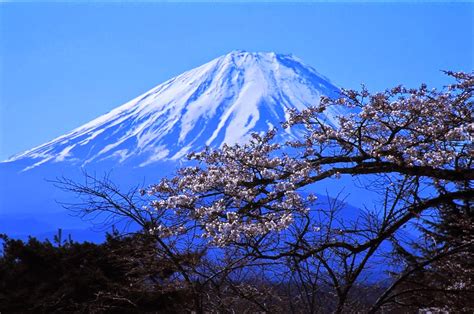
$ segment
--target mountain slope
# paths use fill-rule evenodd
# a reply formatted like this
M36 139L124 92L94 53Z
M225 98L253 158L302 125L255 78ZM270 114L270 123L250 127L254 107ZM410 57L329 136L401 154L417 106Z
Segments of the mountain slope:
M63 176L76 181L83 181L82 167L99 177L111 171L111 179L124 189L139 184L150 184L171 173L180 165L187 152L200 150L207 145L216 148L224 144L244 143L252 132L264 132L286 120L289 110L295 108L299 110L318 103L321 96L337 96L338 88L328 80L294 56L271 53L254 53L234 51L162 83L144 94L72 131L49 142L0 162L0 233L7 232L13 236L53 234L60 228L72 230L83 230L91 226L77 218L70 218L71 212L66 211L56 202L77 203L76 195L64 193L48 181ZM287 130L278 140L300 136ZM90 231L90 239L102 238L104 233L96 234ZM332 120L339 112L331 112L327 119Z
M46 163L67 161L83 166L92 163L106 160L141 167L163 160L179 160L189 152L199 150L206 146L219 147L224 143L230 144L246 142L252 132L263 132L285 121L290 108L303 109L307 106L317 104L322 95L335 96L338 90L332 83L294 56L271 53L252 53L241 51L235 51L218 58L169 80L138 97L104 115L52 141L10 158L7 162L24 161L27 165L23 170L28 170ZM287 130L289 136L295 136Z

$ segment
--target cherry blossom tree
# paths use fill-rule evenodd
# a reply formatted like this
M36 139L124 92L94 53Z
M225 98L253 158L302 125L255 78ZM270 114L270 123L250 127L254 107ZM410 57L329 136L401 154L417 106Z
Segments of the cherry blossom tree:
M446 72L455 82L440 90L428 89L425 84L415 90L400 86L373 94L363 87L361 91L343 90L339 99L322 98L319 104L302 111L292 111L280 130L275 129L265 134L255 134L249 143L201 151L190 155L190 166L179 169L174 177L165 178L139 193L123 194L109 186L80 185L62 180L63 186L87 198L77 209L88 217L101 213L109 213L113 219L123 217L131 219L140 225L145 233L155 237L159 246L170 260L184 249L207 253L207 258L198 266L179 266L179 273L194 290L196 311L232 308L251 308L261 311L304 313L356 311L375 311L396 301L394 294L413 273L453 253L473 249L472 231L461 243L411 264L391 254L410 250L404 229L414 224L427 224L443 210L459 206L470 209L474 198L473 181L474 132L473 107L474 74ZM374 195L367 206L358 210L347 205L338 191L329 191L325 200L319 196L326 192L325 184L333 181L360 187ZM400 262L393 268L399 272L389 284L369 288L363 283L374 273L381 273L380 264ZM284 135L291 138L285 142L279 141ZM347 112L334 118L334 112Z
M271 143L275 130L264 136L254 135L254 141L247 145L225 146L220 150L213 151L209 150L191 155L191 159L199 161L203 166L182 168L175 178L162 180L148 191L159 199L150 205L154 210L175 209L178 216L184 213L203 223L204 231L203 235L210 238L217 244L226 244L242 237L262 234L285 229L292 223L295 214L307 211L312 198L303 199L296 191L300 188L325 179L345 175L359 176L373 174L397 174L411 178L426 179L439 191L439 195L417 201L416 208L418 212L437 204L456 199L464 199L472 195L468 188L456 187L461 183L469 183L474 177L472 166L474 125L472 114L472 92L474 79L471 75L449 72L459 81L441 92L430 90L424 85L415 90L398 87L371 96L365 89L360 92L344 89L342 98L335 100L324 97L319 105L300 112L293 112L286 126L303 125L308 130L304 140L290 142L283 146L296 148L300 154L291 156L282 151L282 145ZM338 117L337 126L319 116L334 106L361 109L356 113Z
M284 126L297 133L304 129L304 137L281 144L273 140L278 133L276 129L264 135L254 135L252 141L245 145L225 146L217 150L207 150L189 155L198 164L180 169L175 177L165 179L145 191L154 199L147 210L154 213L172 212L174 217L186 217L188 223L176 227L165 221L155 226L154 231L164 236L185 233L183 226L192 224L200 237L219 247L239 247L245 255L256 259L276 261L293 260L293 267L314 259L323 270L320 275L333 288L338 301L333 310L341 313L348 305L351 290L369 262L386 242L396 241L400 229L431 211L445 205L460 202L471 206L474 195L472 188L474 147L473 98L474 78L473 74L446 72L455 82L441 90L429 89L424 85L415 90L399 86L373 95L364 88L360 91L343 90L340 99L322 98L320 103L301 112L293 111ZM349 176L380 194L380 205L375 209L361 212L358 218L346 223L333 211L317 207L317 196L302 192L317 183ZM328 114L342 108L350 112L330 121Z

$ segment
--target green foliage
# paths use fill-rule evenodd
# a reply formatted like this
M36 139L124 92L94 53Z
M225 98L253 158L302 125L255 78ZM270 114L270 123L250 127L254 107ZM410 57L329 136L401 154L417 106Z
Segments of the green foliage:
M104 244L78 243L69 239L62 244L58 233L56 245L47 240L43 242L31 237L25 242L2 235L3 245L3 256L0 256L0 311L7 313L97 312L159 312L171 313L180 311L177 307L184 308L189 299L189 290L179 282L179 277L175 276L176 270L171 263L157 254L153 239L140 234L123 238L110 234ZM178 256L185 264L192 256Z
M420 228L425 241L418 241L412 244L410 250L406 250L401 246L397 246L396 252L410 271L402 283L393 292L387 300L398 307L402 305L407 308L417 309L422 308L442 309L452 311L456 313L472 313L474 309L474 208L469 200L462 203L452 203L439 207L439 216L437 220L427 220Z

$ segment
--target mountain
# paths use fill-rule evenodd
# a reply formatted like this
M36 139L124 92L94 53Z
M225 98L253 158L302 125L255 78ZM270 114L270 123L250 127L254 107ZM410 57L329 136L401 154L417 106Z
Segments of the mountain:
M115 179L125 186L142 182L150 183L171 172L182 163L186 154L210 146L215 148L227 144L242 143L248 140L252 132L264 132L286 120L289 110L293 108L299 110L318 103L322 95L333 97L338 95L338 88L326 78L294 56L271 53L254 53L242 51L233 51L165 82L132 100L54 140L14 156L0 164L0 223L0 234L3 226L17 226L18 234L28 234L32 227L38 235L53 231L59 227L73 229L79 228L80 222L73 223L55 200L67 201L75 196L64 194L47 181L62 176L74 179L81 179L81 167L100 174L114 169ZM291 138L300 136L292 130L285 130L283 137ZM338 112L335 108L327 117L330 122Z
M234 51L171 79L108 113L74 130L47 143L12 157L5 162L29 161L24 170L32 169L45 163L70 162L83 166L95 162L111 159L119 163L127 162L139 167L164 160L179 160L189 152L202 149L206 146L219 147L224 143L230 144L246 142L252 132L263 132L285 121L290 108L303 109L307 106L317 104L321 95L334 96L338 90L331 82L294 56L271 53L253 53L241 51Z

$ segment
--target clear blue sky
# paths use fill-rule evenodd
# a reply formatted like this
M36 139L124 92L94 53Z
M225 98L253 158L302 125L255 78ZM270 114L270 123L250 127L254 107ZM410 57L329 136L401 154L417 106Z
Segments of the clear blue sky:
M439 70L446 69L472 71L474 62L474 4L419 4L355 4L301 3L293 4L271 3L249 4L121 3L103 4L53 3L0 3L0 54L1 58L0 79L0 160L52 139L135 97L167 79L235 49L254 51L270 51L295 54L341 87L357 87L363 82L373 91L401 83L414 87L423 82L438 87L447 82Z

